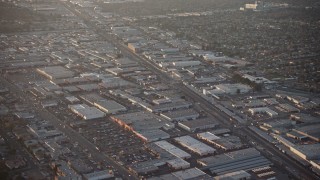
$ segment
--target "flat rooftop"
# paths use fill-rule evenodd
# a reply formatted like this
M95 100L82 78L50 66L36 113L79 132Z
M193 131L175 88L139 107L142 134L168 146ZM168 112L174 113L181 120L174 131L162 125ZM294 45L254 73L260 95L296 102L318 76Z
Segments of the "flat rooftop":
M37 67L37 71L41 74L44 75L50 79L54 79L69 78L74 76L74 72L61 66L48 66L50 67L38 68Z
M219 123L215 120L211 118L201 118L203 119L188 120L190 121L179 122L179 124L181 124L190 128L195 128L205 126L218 125Z

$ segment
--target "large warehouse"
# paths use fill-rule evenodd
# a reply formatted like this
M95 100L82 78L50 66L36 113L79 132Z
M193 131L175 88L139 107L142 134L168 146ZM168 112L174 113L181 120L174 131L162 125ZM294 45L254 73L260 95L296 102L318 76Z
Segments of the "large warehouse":
M61 66L48 66L50 67L38 68L37 67L37 72L38 72L43 75L52 80L53 79L69 78L74 76L74 72L65 68Z
M183 110L178 110L169 112L161 113L160 115L165 118L171 121L184 121L192 119L195 119L199 117L199 113L192 109L181 109Z
M193 138L189 136L181 136L183 137L178 137L174 139L176 142L190 150L195 153L199 154L200 156L204 156L209 154L213 154L215 153L215 149Z
M244 149L227 153L219 155L213 156L208 157L197 160L197 162L201 165L205 167L205 169L209 169L213 174L220 175L237 171L242 170L250 170L261 167L264 167L272 164L271 162L261 155L259 151L258 151L254 148L246 148L248 149Z
M216 127L219 123L215 120L211 118L205 118L201 119L197 119L188 121L179 122L178 125L178 126L190 132L194 132L196 131L208 129Z
M156 145L173 155L177 157L182 159L186 159L191 158L191 155L171 144L166 141L159 141L154 143L156 144Z
M105 116L105 113L94 107L91 107L85 104L78 104L74 105L69 105L70 110L81 117L86 120L94 119L99 118L101 118Z
M136 112L118 115L115 116L111 116L111 119L116 122L122 126L126 129L130 130L136 134L137 136L145 141L150 142L168 138L170 137L170 135L159 128L169 129L173 128L174 124L165 119L147 111L139 111L141 112Z
M125 107L118 103L112 100L103 100L101 101L95 102L94 105L101 110L109 114L114 114L122 111L126 111L127 110L126 107Z

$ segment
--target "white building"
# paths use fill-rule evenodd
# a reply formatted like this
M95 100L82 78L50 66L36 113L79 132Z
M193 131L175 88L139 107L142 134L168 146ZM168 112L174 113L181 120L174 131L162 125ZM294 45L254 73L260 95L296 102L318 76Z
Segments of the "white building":
M86 120L94 119L99 118L101 118L105 116L105 113L94 107L91 107L85 104L78 104L74 105L69 105L70 110L81 117Z
M274 111L267 107L261 107L257 108L251 108L247 110L253 115L258 114L267 114L271 117L277 116L278 114L278 113Z
M191 155L171 144L166 141L159 141L154 143L156 144L156 145L173 155L177 157L182 159L186 159L191 158Z
M201 64L201 62L199 61L179 61L171 63L174 65L172 66L179 67L184 67L193 66L197 66Z
M198 154L202 156L204 156L210 154L214 154L215 151L217 151L213 148L193 138L189 136L181 136L183 137L178 137L174 139L176 141L181 145Z

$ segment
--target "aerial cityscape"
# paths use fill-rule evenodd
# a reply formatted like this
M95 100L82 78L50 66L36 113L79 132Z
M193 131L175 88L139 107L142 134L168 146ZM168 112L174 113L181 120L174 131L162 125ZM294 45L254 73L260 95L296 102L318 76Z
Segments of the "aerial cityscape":
M1 0L0 8L0 180L105 180L245 180L320 180L320 0L94 0Z

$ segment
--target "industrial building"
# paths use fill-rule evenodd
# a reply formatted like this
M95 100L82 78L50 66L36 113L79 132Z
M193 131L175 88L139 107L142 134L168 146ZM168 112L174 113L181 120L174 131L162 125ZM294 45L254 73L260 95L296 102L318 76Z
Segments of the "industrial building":
M219 137L209 132L206 132L202 133L197 134L197 137L200 139L204 140L209 143L214 145L214 146L224 150L228 150L235 149L242 147L243 143L242 145L240 138L236 136L233 136Z
M183 121L195 119L199 117L199 113L192 109L181 109L183 110L178 110L169 112L161 113L160 115L165 118L171 121Z
M69 78L74 76L74 72L65 68L61 66L49 66L51 67L37 68L37 72L43 75L52 80L53 79Z
M269 109L271 108L265 107L261 107L257 108L251 108L247 110L253 115L260 114L266 114L270 116L270 117L274 117L278 115L278 113L273 110Z
M64 98L68 101L68 102L72 104L80 102L80 101L77 97L73 96L68 96Z
M153 143L155 144L166 151L175 156L182 159L186 159L191 158L191 155L171 144L166 141L160 141Z
M167 165L171 168L175 170L182 169L186 169L190 167L190 163L180 158L176 158L176 159L169 160L167 161Z
M266 103L261 100L257 99L253 99L255 100L250 100L249 102L245 104L245 107L251 108L262 107L266 106Z
M156 177L149 178L148 180L198 180L196 179L207 180L212 179L212 177L207 174L199 169L197 168L192 168L188 169L175 172L168 174L163 175Z
M199 61L175 61L177 62L173 62L172 65L176 67L182 67L197 66L201 64L201 62Z
M173 128L174 124L163 118L147 111L141 111L139 112L130 113L113 116L110 118L122 126L126 129L130 130L136 134L137 136L145 141L150 142L168 138L171 136L159 128L169 129Z
M228 137L223 137L219 139L214 140L211 142L209 143L211 143L216 147L222 149L226 151L235 149L239 149L239 148L243 147L243 145L240 138L236 136L226 136Z
M300 134L308 137L318 142L320 142L320 133L319 128L320 130L320 124L313 124L311 125L303 126L295 129L292 131L294 131Z
M282 119L278 120L273 120L266 122L263 123L263 127L264 126L268 128L286 127L291 127L296 124L296 122L288 119Z
M221 138L217 136L210 132L205 132L201 133L198 133L197 136L198 138L204 140L208 142L213 142L211 141L219 139Z
M203 119L198 119L186 121L180 122L179 121L178 126L190 132L194 132L202 130L204 130L216 127L219 123L213 119L211 118L201 118Z
M121 112L128 110L124 106L120 104L115 101L111 100L108 100L104 98L97 94L93 93L90 94L82 95L79 97L88 103L89 103L93 105L106 113L110 114L114 114L120 112Z
M100 171L98 171L86 174L83 175L84 180L95 180L110 179L114 177L114 173L113 175L112 171L104 170Z
M245 171L243 170L239 170L241 171L237 171L229 173L224 174L219 176L215 176L214 179L215 180L247 180L251 179L251 175Z
M208 157L197 160L198 164L204 166L204 169L209 169L213 174L220 175L237 171L242 170L249 170L264 166L271 165L271 162L261 155L260 154L256 149L252 148L247 148L249 149L244 149L231 152L219 155L213 156Z
M162 112L170 111L178 109L188 108L191 107L192 103L191 102L183 101L174 101L176 102L162 103L158 104L151 107L146 110L148 110L155 113Z
M127 110L126 107L125 107L118 103L112 100L100 100L102 101L95 102L94 105L98 108L106 113L110 114L114 114L119 112L123 112Z
M296 108L293 106L289 104L283 103L285 104L280 104L277 106L276 107L282 111L287 112L294 113L295 112L299 112L301 111L297 108Z
M214 96L214 97L221 94L228 94L232 95L239 94L243 94L249 92L251 89L251 87L247 85L236 83L238 84L219 84L215 86L215 89L209 90L205 90L204 89L203 94L208 95Z
M174 138L175 141L181 145L185 147L191 151L200 155L200 156L204 156L209 154L213 154L215 153L215 149L193 138L189 136L184 136L180 137Z
M291 146L289 147L291 151L300 157L306 160L318 160L319 158L320 144L318 143L316 144L298 145Z
M150 130L145 130L133 131L137 136L146 142L152 142L166 139L170 138L170 135L162 130L160 129L152 129Z
M94 107L91 107L85 104L77 104L75 105L70 105L68 106L71 110L73 112L84 119L84 120L88 120L92 119L101 118L105 116L105 113Z
M266 98L262 100L269 105L276 105L280 103L274 98Z

